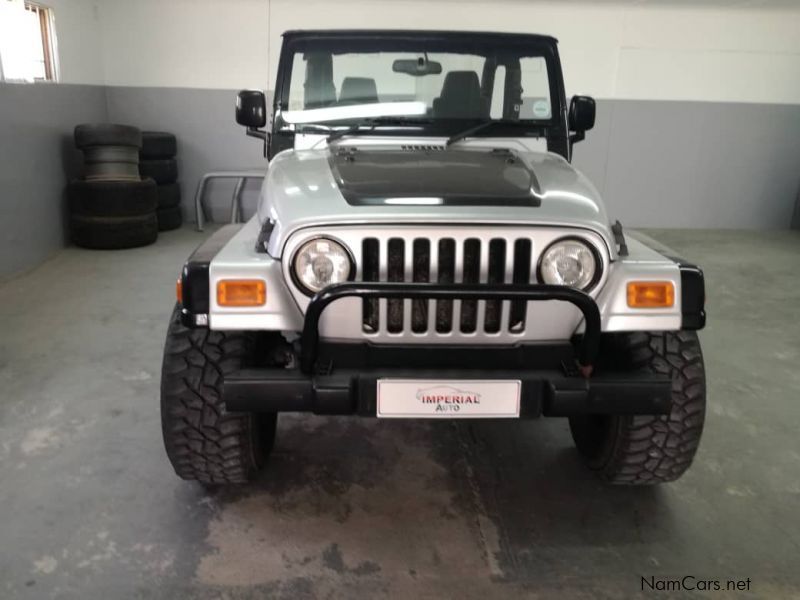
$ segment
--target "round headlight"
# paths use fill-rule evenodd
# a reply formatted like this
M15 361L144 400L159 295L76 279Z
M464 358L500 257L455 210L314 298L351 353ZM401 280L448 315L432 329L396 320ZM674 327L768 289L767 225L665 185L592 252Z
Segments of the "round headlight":
M557 241L548 247L542 256L540 263L540 276L544 284L564 285L585 291L596 282L599 266L595 253L587 243L574 239L565 239Z
M349 279L352 269L352 263L348 250L341 244L328 238L317 238L307 242L300 247L295 255L293 268L297 283L308 293L313 294L332 284L343 282Z

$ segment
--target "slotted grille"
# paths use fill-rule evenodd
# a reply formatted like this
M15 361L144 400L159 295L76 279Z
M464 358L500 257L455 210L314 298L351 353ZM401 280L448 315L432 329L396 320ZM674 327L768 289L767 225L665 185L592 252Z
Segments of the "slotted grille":
M368 238L362 239L362 257L361 276L364 281L423 282L479 284L530 283L533 247L530 239L490 238L455 239L450 237L405 239L399 238L380 239ZM479 300L407 300L399 299L377 300L363 300L362 328L365 333L379 333L382 329L391 334L399 334L409 329L416 334L486 333L495 334L505 331L516 334L524 334L527 309L525 301Z

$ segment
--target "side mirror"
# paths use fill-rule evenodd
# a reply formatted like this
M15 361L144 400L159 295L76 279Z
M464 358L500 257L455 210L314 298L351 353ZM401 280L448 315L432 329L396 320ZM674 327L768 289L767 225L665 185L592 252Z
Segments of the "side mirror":
M236 104L236 119L237 123L251 129L260 129L266 125L266 100L263 92L254 90L244 90L239 92Z
M571 101L568 117L568 123L570 131L580 132L584 132L592 129L595 123L596 107L594 99L588 96L574 96Z
M262 91L254 90L243 90L238 93L236 105L236 119L237 123L246 127L246 135L263 141L263 153L265 157L268 155L269 134L261 128L265 126L267 122L266 101L265 95Z
M588 96L573 96L570 105L568 116L568 129L575 133L569 134L569 155L572 156L572 149L574 144L585 139L585 132L593 128L595 123L596 111L596 107L594 99Z

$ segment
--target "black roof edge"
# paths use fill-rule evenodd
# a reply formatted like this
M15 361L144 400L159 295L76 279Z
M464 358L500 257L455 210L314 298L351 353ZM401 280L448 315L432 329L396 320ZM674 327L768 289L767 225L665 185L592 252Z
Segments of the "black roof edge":
M447 30L401 29L322 29L318 30L288 30L282 33L282 37L333 37L341 35L343 37L378 37L382 36L399 37L423 37L427 36L444 37L455 37L459 38L468 37L489 37L513 39L528 39L532 41L558 43L557 38L548 35L528 33L504 32L474 31L463 30L451 31Z

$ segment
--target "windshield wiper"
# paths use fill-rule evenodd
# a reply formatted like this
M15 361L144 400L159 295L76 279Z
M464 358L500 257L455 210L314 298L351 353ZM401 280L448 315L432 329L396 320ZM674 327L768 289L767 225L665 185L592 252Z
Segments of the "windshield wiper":
M492 120L490 119L455 134L449 137L445 145L449 146L470 136L494 124L502 121Z
M429 124L433 122L431 118L412 117L384 116L364 120L347 128L335 131L329 134L327 138L327 143L330 143L345 136L354 135L371 132L377 127L383 125L420 125Z

